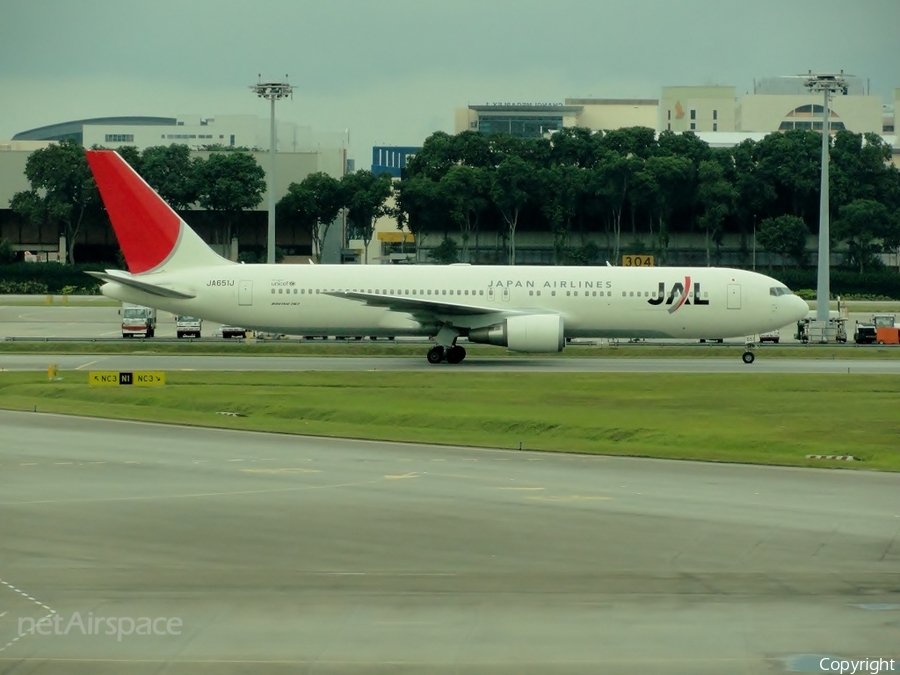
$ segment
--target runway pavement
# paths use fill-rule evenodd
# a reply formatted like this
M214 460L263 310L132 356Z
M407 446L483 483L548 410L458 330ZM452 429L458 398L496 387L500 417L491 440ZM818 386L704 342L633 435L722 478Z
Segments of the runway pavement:
M897 628L900 617L900 475L739 466L405 445L198 429L0 411L0 674L91 673L609 673L692 674L814 672L821 657L900 657ZM21 622L59 615L63 629L77 614L84 623L99 617L177 619L172 631L157 623L161 635L126 635L86 634L76 625L66 634L16 636Z

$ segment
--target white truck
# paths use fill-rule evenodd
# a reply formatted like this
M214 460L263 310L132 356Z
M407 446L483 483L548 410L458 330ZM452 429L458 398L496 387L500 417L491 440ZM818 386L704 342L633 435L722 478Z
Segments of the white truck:
M233 337L242 338L246 336L247 329L242 327L229 325L223 325L221 329L221 333L222 337L227 339Z
M130 337L154 337L157 320L157 309L129 303L123 303L123 307L120 311L122 318L121 328L123 338Z
M202 321L201 318L183 315L180 315L176 317L176 334L179 339L187 336L201 338Z

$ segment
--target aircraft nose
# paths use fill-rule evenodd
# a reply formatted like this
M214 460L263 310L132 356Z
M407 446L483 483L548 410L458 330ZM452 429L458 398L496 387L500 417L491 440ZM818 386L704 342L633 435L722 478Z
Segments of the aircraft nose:
M797 295L792 295L787 298L789 302L785 303L786 308L790 315L791 321L798 321L807 316L810 310L808 303Z

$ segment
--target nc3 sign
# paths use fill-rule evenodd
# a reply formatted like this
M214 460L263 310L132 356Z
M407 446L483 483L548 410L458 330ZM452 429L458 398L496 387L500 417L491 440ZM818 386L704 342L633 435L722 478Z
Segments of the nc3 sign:
M91 371L89 374L89 386L160 386L165 385L165 373L156 371L139 371L127 372L105 371Z

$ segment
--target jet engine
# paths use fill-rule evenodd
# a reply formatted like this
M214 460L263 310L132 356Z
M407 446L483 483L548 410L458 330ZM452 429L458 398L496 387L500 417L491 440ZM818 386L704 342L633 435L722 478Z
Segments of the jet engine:
M532 352L561 352L565 345L564 332L564 322L562 316L555 314L546 314L542 315L526 315L509 317L502 322L488 327L469 330L468 338L471 342L504 346L513 351Z

